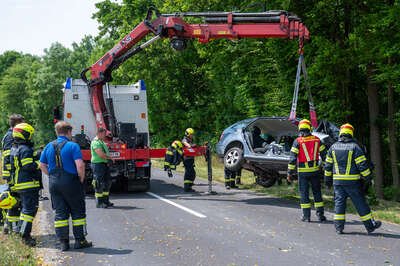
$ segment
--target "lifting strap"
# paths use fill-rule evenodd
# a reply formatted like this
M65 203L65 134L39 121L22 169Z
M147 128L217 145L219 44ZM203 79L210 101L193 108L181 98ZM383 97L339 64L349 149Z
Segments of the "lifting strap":
M302 55L301 53L299 59L298 63L295 83L295 87L292 100L292 105L290 113L289 120L294 121L296 120L296 112L298 99L298 95L300 86L301 72L303 73L304 85L306 87L308 95L309 110L311 123L315 129L318 125L316 112L311 92L311 89L308 83L308 78L306 66L303 53Z

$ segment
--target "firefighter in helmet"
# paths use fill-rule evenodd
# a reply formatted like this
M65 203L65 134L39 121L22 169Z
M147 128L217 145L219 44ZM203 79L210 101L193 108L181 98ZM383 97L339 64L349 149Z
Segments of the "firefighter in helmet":
M172 177L172 171L170 170L175 170L177 165L182 161L183 155L183 145L181 141L177 140L175 140L168 148L165 155L164 167L164 171L167 171L169 177Z
M10 127L7 132L4 136L2 140L2 160L3 170L2 172L3 178L7 183L11 191L13 191L14 180L11 178L11 174L10 153L14 140L12 135L13 133L13 129L16 125L24 122L24 117L19 114L12 114L9 118L9 123ZM19 202L13 206L13 208L6 209L6 214L4 222L3 232L7 235L9 231L17 232L19 231L18 226L19 219L20 213L20 206ZM15 192L11 192L11 195L15 198L18 196Z
M381 226L381 221L374 221L370 208L367 203L362 188L362 178L365 184L371 183L372 179L370 165L363 151L353 137L354 133L353 125L345 124L340 127L339 137L339 141L333 144L330 148L327 154L325 166L325 182L328 187L333 185L335 194L335 208L334 223L337 234L342 234L344 229L345 221L346 199L350 197L368 233L371 233Z
M184 177L184 191L187 192L195 192L192 188L196 175L195 168L194 170L195 165L194 163L195 161L193 156L184 156L184 158L183 162L185 170ZM182 144L187 148L192 148L196 146L197 145L193 143L193 137L195 132L193 128L187 128L185 131L185 135L182 141Z
M324 215L324 205L321 190L321 173L319 163L319 157L325 158L326 151L325 147L321 142L319 138L311 134L311 124L309 120L305 119L300 121L298 126L299 136L293 143L290 153L290 160L288 166L288 181L291 182L293 176L296 172L296 166L297 168L301 207L303 214L301 220L310 222L311 210L311 205L309 197L309 191L310 183L314 198L314 206L316 209L316 214L320 222L326 221L326 217Z
M37 243L35 241L31 236L32 224L38 209L38 205L40 184L41 172L35 159L33 147L32 137L34 133L34 129L29 123L20 123L13 128L13 135L14 142L10 152L11 176L14 180L13 191L17 192L21 201L21 209L19 225L19 232L22 237L26 245L33 246Z

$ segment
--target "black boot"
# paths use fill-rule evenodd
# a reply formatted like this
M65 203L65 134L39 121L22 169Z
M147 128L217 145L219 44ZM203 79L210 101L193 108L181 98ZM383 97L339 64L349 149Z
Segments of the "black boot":
M321 222L321 223L326 221L328 219L324 216L324 212L323 210L321 211L317 211L316 214L318 218L318 221Z
M370 226L366 226L366 227L368 234L369 234L373 232L377 229L381 227L382 224L381 221L376 221L372 219L371 220L371 224Z
M236 187L235 180L235 179L231 179L230 183L230 187L236 189L239 187L237 185Z
M27 236L23 236L22 239L24 244L28 246L32 247L36 246L36 240L29 235Z
M306 222L310 222L311 221L310 218L311 217L303 216L302 215L301 221Z
M311 210L310 208L304 208L302 209L303 215L301 219L301 221L306 222L310 222Z
M104 204L105 202L106 207L110 207L114 206L114 203L110 202L109 197L110 196L106 196L104 199Z
M100 198L96 198L96 208L106 208L106 203L105 205L104 198L102 197Z
M76 239L75 242L74 247L75 249L79 249L88 248L93 246L92 243L93 242L89 242L84 238L82 239Z
M60 250L62 251L66 251L70 249L70 247L69 240L67 239L63 239L61 240L60 241Z

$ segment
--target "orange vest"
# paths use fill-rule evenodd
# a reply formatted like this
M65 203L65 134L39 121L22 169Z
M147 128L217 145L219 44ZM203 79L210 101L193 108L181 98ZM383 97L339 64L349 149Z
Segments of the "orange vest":
M311 136L303 137L298 137L297 140L299 147L298 162L300 163L304 163L312 161L317 161L319 160L319 156L320 140L319 138L312 135Z

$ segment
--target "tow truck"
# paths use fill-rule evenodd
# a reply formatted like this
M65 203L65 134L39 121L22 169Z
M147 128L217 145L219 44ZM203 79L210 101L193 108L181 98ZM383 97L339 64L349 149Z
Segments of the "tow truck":
M298 40L299 44L299 54L303 54L304 42L311 37L307 28L296 15L283 10L245 13L235 12L182 12L162 14L155 8L151 7L148 11L145 19L91 66L82 71L81 78L86 85L88 96L86 104L90 105L91 112L95 122L92 126L106 128L108 137L107 143L115 156L115 162L112 168L117 169L117 175L123 179L128 185L128 190L148 190L150 185L150 172L151 158L164 158L166 149L154 149L150 147L148 142L141 146L129 145L128 139L137 139L137 132L132 122L118 121L115 106L119 104L111 97L108 83L112 81L112 72L127 60L158 40L168 38L173 49L180 52L185 49L189 40L195 39L204 44L217 39L226 39L237 40L243 38L276 38ZM199 146L192 149L184 149L184 154L191 156L200 156L208 154L206 146ZM90 152L87 148L87 141L86 146L82 146L84 161L90 161ZM90 140L83 129L80 134L76 134L75 138ZM201 23L194 24L186 22L188 17L190 21L201 19ZM120 130L124 128L129 130Z

